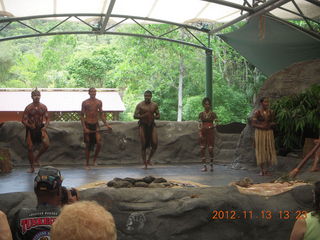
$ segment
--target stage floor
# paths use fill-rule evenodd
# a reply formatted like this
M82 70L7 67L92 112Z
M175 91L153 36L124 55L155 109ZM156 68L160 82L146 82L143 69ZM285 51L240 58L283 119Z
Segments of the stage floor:
M236 181L244 177L249 177L256 183L269 182L281 176L281 173L274 173L273 176L258 176L259 170L258 168L249 170L237 170L233 169L228 165L214 165L214 172L201 172L202 164L185 164L171 165L155 165L146 170L142 169L142 165L110 166L101 166L95 167L90 170L86 170L80 166L59 166L64 179L63 185L69 187L78 187L89 183L101 181L109 181L116 177L121 178L129 177L136 178L140 178L151 175L155 177L162 177L168 180L190 181L210 186L226 186L231 182ZM27 167L14 168L11 173L4 174L0 174L0 194L12 192L28 192L33 191L33 182L35 174L27 173Z

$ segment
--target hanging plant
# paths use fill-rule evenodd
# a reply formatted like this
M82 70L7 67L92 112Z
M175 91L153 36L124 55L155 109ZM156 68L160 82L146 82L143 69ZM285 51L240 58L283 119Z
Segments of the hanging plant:
M312 86L303 93L283 97L273 103L271 107L275 111L277 125L275 130L276 134L276 144L278 149L282 149L293 150L291 149L301 148L304 142L304 138L307 137L317 138L319 133L320 125L320 83Z

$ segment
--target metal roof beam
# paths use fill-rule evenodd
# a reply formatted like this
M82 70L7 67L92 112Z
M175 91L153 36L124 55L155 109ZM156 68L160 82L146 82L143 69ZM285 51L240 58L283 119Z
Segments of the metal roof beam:
M101 33L103 33L105 30L111 15L111 13L115 4L116 0L111 0L111 1L108 8L107 12L101 25L100 32Z
M247 13L217 28L210 31L210 34L213 34L218 32L246 18L261 15L287 3L288 2L292 0L271 0L254 8L254 13Z
M97 17L101 17L105 16L103 14L83 13L71 13L67 14L45 15L40 15L24 17L20 17L14 18L16 17L8 18L0 18L0 23L14 22L27 20L43 18L48 18L69 17L85 17L92 16ZM196 30L201 32L205 32L207 33L210 31L207 29L201 29L190 25L177 23L175 22L168 21L157 19L142 17L135 16L123 15L111 14L111 17L116 18L131 18L149 21L154 22L161 23L178 26Z
M284 11L286 11L297 16L302 17L306 19L315 23L320 24L320 22L319 22L304 15L302 15L300 14L285 8L281 7L278 8Z
M156 36L137 34L121 32L105 32L102 34L109 35L130 36L135 37L139 37L151 39L156 39L161 40L178 43L180 44L189 46L205 50L212 50L208 47L202 46L203 45L198 45L193 43L185 42L184 41L167 38L160 37ZM47 36L61 35L80 34L92 34L96 35L98 33L91 31L78 31L73 32L52 32L50 33L32 34L20 36L8 37L4 38L0 38L0 42L5 41L18 39L34 37Z
M292 2L300 14L307 24L312 31L313 31L313 28L307 19L305 18L303 13L299 7L294 0L292 0Z
M226 6L242 10L249 12L252 12L254 8L248 7L234 3L222 0L204 0L202 1L206 1L208 2L217 4Z
M320 7L320 3L319 0L306 0L306 1L315 5L319 7Z
M182 24L171 22L154 19L147 18L122 15L110 15L114 18L124 18L121 21L108 27L102 34L119 35L142 37L147 38L169 41L207 50L210 50L209 46L207 46L198 38L189 30L193 30L201 33L205 33L209 37L209 29L202 29L192 26L186 24ZM100 28L96 28L92 26L80 18L84 16L96 16L101 17L105 14L59 14L55 15L42 15L26 17L18 18L12 18L0 19L0 23L5 25L0 31L1 32L8 26L12 23L18 23L23 25L29 28L35 32L31 34L12 36L8 36L0 38L0 42L10 40L26 38L44 36L48 36L68 34L101 34L100 30ZM45 32L42 32L23 22L28 20L46 18L57 18L65 17L65 19L61 21L49 30ZM68 20L73 17L74 17L84 24L90 27L92 31L60 31L52 32L56 28ZM163 33L158 36L150 31L144 26L137 21L137 19L141 20L145 20L163 23L177 27L165 33ZM149 34L134 34L127 32L122 32L108 31L121 23L129 19L130 19ZM170 33L179 29L184 28L199 44L195 43L191 40L189 41L179 40L179 38L172 37L170 38L165 38L164 36Z

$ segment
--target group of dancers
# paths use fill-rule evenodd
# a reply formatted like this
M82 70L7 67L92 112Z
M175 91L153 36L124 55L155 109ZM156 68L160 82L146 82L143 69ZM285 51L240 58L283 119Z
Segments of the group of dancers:
M31 94L33 102L25 108L22 118L22 122L26 128L26 141L28 148L28 156L30 164L30 168L28 172L35 172L35 166L40 166L39 157L49 148L49 138L46 130L49 123L49 114L46 106L40 102L41 93L36 88ZM255 110L251 119L251 123L255 130L255 149L257 165L260 167L260 176L269 175L269 167L277 164L277 160L274 140L273 129L276 124L274 113L269 107L269 102L268 98L261 98L259 108ZM97 166L97 158L102 146L101 132L99 122L100 118L107 130L112 130L111 126L107 123L102 106L102 101L96 98L96 88L90 88L88 92L90 97L82 102L80 117L83 130L86 156L85 168L90 170L90 153L94 150L93 161L93 166ZM134 114L134 119L138 119L140 141L141 143L141 155L145 170L152 164L151 160L158 146L158 137L155 120L160 118L160 114L158 104L152 101L152 92L148 90L144 92L144 100L137 104ZM213 171L215 129L218 120L216 113L212 111L212 104L210 98L205 97L202 101L204 110L198 114L199 124L200 155L203 166L201 171L205 172L209 170ZM318 170L317 165L319 160L320 150L316 154L318 157L313 168L314 171ZM36 145L41 145L37 155L33 154ZM206 149L208 149L210 169L207 166ZM148 148L150 148L149 154L146 153Z

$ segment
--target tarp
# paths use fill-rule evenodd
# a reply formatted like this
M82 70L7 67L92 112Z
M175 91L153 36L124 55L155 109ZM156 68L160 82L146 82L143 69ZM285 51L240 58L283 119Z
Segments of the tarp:
M219 35L222 39L236 50L250 62L263 72L265 75L269 76L278 71L295 63L309 60L320 59L320 40L312 36L311 34L282 21L271 16L263 16L261 17L253 17L243 26L239 29L230 33Z

